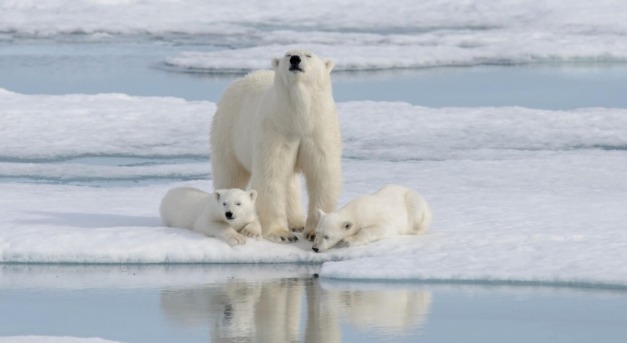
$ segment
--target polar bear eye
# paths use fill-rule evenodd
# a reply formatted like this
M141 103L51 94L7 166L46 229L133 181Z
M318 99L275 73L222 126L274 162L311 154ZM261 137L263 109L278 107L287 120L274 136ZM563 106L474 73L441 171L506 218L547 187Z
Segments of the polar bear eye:
M227 206L227 203L225 202L223 202L223 206Z
M310 54L306 54L304 55L308 58L311 58L313 56Z
M241 206L241 202L237 202L236 205L237 206Z
M330 237L328 235L324 235L323 238L323 239L328 240Z

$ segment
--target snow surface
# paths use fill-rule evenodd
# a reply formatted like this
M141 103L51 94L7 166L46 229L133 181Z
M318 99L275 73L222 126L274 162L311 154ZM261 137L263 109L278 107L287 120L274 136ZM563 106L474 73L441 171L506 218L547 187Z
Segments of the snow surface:
M0 41L27 38L96 40L131 39L149 39L176 44L182 42L203 45L220 46L221 50L211 52L187 51L166 59L165 64L190 71L229 72L265 68L269 68L269 60L295 45L307 47L337 61L337 70L351 70L428 67L432 66L553 62L627 62L626 20L627 4L624 0L589 1L477 0L383 1L379 0L341 1L320 0L314 5L282 0L269 3L249 0L233 2L194 0L47 0L0 1Z
M322 263L321 276L329 278L421 280L453 280L583 284L627 287L627 210L627 133L627 109L591 108L566 111L551 111L512 107L456 108L424 108L403 103L353 102L338 104L344 143L344 188L341 203L390 183L404 184L421 192L434 208L435 221L426 235L399 237L356 248L331 249L328 253L313 254L309 241L286 245L251 240L244 246L232 248L220 241L185 230L160 226L157 209L162 196L173 186L190 185L211 191L207 132L215 104L170 98L143 98L116 94L51 96L18 94L0 89L0 262L8 263Z

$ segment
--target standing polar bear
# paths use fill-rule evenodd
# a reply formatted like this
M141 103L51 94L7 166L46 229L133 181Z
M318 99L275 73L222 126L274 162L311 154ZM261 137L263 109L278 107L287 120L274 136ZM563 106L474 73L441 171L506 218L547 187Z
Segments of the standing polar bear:
M334 211L341 189L341 140L339 123L333 98L330 74L334 65L331 60L323 60L308 51L294 50L272 61L273 71L257 71L235 81L228 87L218 104L211 128L210 137L213 180L215 188L245 188L249 185L258 191L257 210L264 236L269 240L277 242L292 242L298 239L290 230L298 231L304 228L305 237L312 240L318 220L317 208L327 211ZM307 219L303 217L300 188L300 171L304 174L309 198Z
M397 185L387 185L374 193L356 198L337 211L327 214L319 209L320 220L315 232L315 239L312 249L316 252L323 252L334 246L341 241L350 246L361 245L385 238L400 235L416 235L425 232L432 220L432 213L430 207L421 195L411 189Z
M163 198L160 207L160 213L163 224L170 227L176 227L190 229L204 234L208 236L220 238L232 246L246 243L246 236L257 239L261 237L261 228L255 210L256 191L252 190L247 192L239 189L231 189L217 190L212 194L190 187L179 187L170 190Z

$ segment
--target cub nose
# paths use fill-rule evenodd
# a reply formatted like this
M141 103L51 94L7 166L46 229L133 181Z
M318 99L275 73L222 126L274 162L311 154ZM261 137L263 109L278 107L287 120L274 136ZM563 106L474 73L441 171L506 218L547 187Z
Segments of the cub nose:
M312 250L315 252L319 252L319 249L316 247L312 247Z
M300 64L301 60L300 56L291 56L290 59L290 64L292 65L296 65Z
M227 211L226 213L225 211L225 215L227 219L233 219L233 213L231 211Z

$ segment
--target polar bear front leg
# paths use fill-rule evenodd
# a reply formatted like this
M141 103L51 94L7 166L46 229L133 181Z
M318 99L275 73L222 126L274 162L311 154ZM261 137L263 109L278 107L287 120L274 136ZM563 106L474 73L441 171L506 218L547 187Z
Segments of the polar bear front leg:
M380 226L372 226L368 227L359 229L356 233L350 236L345 237L343 240L346 246L358 246L366 244L385 238L385 233L387 232L387 228Z
M300 176L298 173L294 173L288 182L287 191L287 213L288 227L293 232L302 232L305 227L305 223L306 219L303 213L302 205Z
M237 232L236 230L226 223L221 222L217 221L211 221L208 226L202 227L198 227L198 224L193 230L198 231L208 236L212 236L218 238L222 240L231 246L245 244L246 240L245 236Z
M341 171L341 164L339 156L333 156L333 158L325 158L327 159L318 158L318 163L312 163L308 168L304 168L308 194L309 195L308 214L304 234L306 239L313 241L315 237L315 229L319 220L318 209L322 209L325 212L331 212L335 211L337 202L341 191L342 180ZM325 156L330 157L325 153L320 153L320 156Z
M243 235L257 240L261 238L262 233L261 226L258 220L249 223L242 228L242 229L238 231Z
M252 188L257 190L258 196L256 202L256 206L263 233L266 239L276 242L293 242L299 239L288 229L287 208L287 194L288 182L294 171L294 167L297 150L297 146L276 140L278 137L265 136L254 157L254 167L252 178Z

